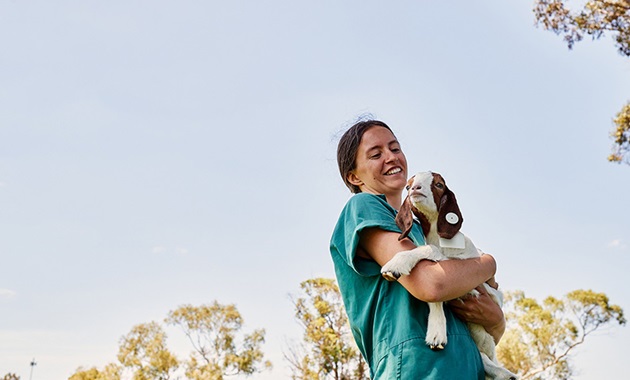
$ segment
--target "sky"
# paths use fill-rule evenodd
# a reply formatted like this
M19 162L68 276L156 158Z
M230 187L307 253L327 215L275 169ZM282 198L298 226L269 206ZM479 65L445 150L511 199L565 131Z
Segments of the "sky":
M535 26L531 2L481 1L225 1L80 1L2 0L0 6L0 374L13 372L28 380L66 380L79 366L101 368L116 359L119 340L136 324L163 320L169 311L183 304L234 303L244 319L243 332L266 329L265 356L275 367L251 379L289 379L290 372L282 354L303 336L291 302L302 281L317 277L335 277L327 245L337 217L350 195L340 179L334 157L339 134L361 117L371 116L389 123L403 146L411 172L430 170L441 173L457 196L465 221L462 231L498 261L497 279L504 290L520 290L540 300L549 295L559 297L577 288L606 293L612 302L630 313L630 289L625 283L630 263L630 166L607 163L615 114L630 100L630 59L618 55L609 34L598 41L585 40L569 51L561 38ZM613 326L591 335L573 356L577 380L602 379L624 374L630 328ZM184 347L181 332L168 328L172 347Z

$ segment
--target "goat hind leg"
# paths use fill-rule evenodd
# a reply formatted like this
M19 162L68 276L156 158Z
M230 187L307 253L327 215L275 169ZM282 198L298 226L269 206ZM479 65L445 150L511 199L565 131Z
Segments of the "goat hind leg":
M480 353L484 367L486 375L486 380L518 380L517 376L508 370L489 358L485 353L482 352Z
M447 343L447 334L446 317L444 311L442 302L428 303L429 307L429 313L427 327L427 334L425 340L426 343L433 351L442 350Z

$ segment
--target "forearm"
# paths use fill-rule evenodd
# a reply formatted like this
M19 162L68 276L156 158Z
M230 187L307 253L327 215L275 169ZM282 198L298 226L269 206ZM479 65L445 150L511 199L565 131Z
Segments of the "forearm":
M493 257L489 255L483 255L482 257L463 260L450 260L435 262L424 260L418 263L411 272L409 276L404 276L399 280L415 297L427 302L442 302L461 297L482 283L493 277L496 270L496 264Z
M496 264L492 255L483 255L477 258L461 260L448 260L436 262L427 260L422 260L416 264L408 276L400 277L399 282L415 297L426 302L437 302L450 300L461 296L493 277L496 270ZM375 228L364 230L361 236L361 248L378 263L382 266L394 257L399 252L412 250L417 247L408 239L398 240L399 234L385 231Z

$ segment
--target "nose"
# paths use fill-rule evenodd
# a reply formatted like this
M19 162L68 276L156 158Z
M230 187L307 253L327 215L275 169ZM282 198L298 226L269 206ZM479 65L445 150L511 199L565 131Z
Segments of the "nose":
M423 187L419 184L414 183L414 185L413 183L410 189L413 190L419 190Z
M387 154L387 161L385 162L394 162L398 160L398 156L393 152L389 151Z

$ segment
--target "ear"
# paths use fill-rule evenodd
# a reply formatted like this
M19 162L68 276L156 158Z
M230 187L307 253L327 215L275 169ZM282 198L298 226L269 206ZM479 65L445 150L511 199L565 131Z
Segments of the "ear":
M411 230L413 223L413 216L411 202L408 195L404 201L395 219L397 225L402 231L398 239L399 241L407 237Z
M364 184L363 183L353 172L349 172L347 175L347 178L350 183L355 186L359 187Z
M454 237L460 229L463 222L463 218L459 209L456 198L453 192L446 187L441 199L439 209L437 224L437 231L439 236L446 239L450 239Z

